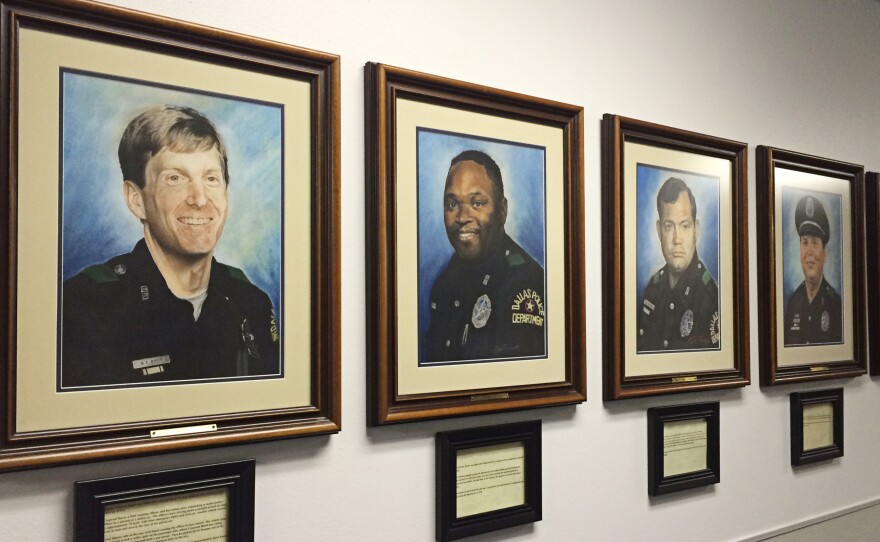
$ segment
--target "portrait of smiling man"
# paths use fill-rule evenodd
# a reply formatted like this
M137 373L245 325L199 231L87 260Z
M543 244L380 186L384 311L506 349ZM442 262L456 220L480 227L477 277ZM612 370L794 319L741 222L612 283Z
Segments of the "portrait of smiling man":
M130 252L86 268L62 284L61 388L109 385L127 385L278 374L279 370L279 338L271 300L238 269L218 262L213 256L230 212L228 186L230 182L226 148L213 123L195 109L177 106L161 106L149 109L131 120L123 133L118 149L124 200L130 213L143 225L143 237Z
M665 264L649 278L642 297L637 318L637 352L642 353L716 349L720 348L720 327L718 307L719 290L715 279L697 253L701 224L697 214L698 206L691 188L680 177L668 177L655 195L657 217L654 227Z
M546 330L543 267L505 232L509 212L513 212L506 197L501 169L487 153L476 150L465 150L451 159L443 192L443 220L446 236L454 251L446 266L432 285L429 300L429 323L425 339L427 361L434 362L469 360L492 360L546 355Z

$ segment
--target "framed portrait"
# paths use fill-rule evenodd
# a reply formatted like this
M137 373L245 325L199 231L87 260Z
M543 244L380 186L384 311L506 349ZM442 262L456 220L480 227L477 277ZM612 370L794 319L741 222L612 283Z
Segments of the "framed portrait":
M3 144L0 204L9 218L0 229L0 280L10 295L1 317L3 355L0 359L0 471L88 460L339 431L339 418L338 57L96 3L72 0L41 2L2 0L2 132Z
M805 392L798 392L790 394L791 446L791 465L797 466L844 456L843 395L843 387Z
M648 494L655 496L720 482L720 411L718 402L652 408L648 410Z
M749 385L748 325L747 144L609 114L603 117L603 165L604 397L606 401L651 395Z
M254 514L255 460L240 461L79 482L75 483L75 542L106 542L130 540L207 540L249 542L254 541Z
M763 309L759 314L759 336L761 385L773 385L821 379L858 376L867 373L865 319L863 214L864 210L864 170L862 166L765 146L757 146L757 208L759 299Z
M436 473L437 541L444 542L517 525L539 521L542 517L541 496L541 420L532 421L436 433Z
M866 201L865 205L866 215L866 251L868 275L866 281L870 277L873 283L880 278L875 276L880 272L880 173L874 172L868 172L866 176ZM880 291L876 288L868 288L868 350L870 354L869 369L872 376L880 375Z
M583 275L583 108L374 63L366 64L367 169L367 306L370 404L368 424L375 425L504 410L582 402L586 399Z

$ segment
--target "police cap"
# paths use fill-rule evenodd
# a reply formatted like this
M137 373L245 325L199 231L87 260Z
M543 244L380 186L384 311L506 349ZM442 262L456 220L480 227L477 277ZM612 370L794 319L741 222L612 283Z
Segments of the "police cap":
M811 235L822 239L824 246L828 242L830 231L828 218L823 206L819 200L813 196L803 196L798 203L795 212L795 223L799 236L807 235Z

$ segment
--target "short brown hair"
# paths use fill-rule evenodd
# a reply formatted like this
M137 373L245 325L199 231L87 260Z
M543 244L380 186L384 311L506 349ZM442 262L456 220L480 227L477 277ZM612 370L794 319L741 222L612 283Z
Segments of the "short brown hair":
M176 152L192 152L206 150L216 147L221 157L221 164L224 180L228 186L229 178L225 146L214 124L203 115L194 109L182 106L166 105L154 107L143 112L130 121L123 134L118 149L118 156L124 180L132 181L142 189L145 185L145 170L147 162L164 148Z

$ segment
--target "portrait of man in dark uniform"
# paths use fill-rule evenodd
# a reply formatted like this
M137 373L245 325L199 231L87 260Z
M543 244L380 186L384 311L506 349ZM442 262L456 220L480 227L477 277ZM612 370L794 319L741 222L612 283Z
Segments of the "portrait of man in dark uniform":
M657 218L654 225L665 265L649 278L642 297L637 318L637 352L642 353L720 349L719 291L715 278L700 258L697 251L701 223L697 217L698 206L692 191L685 181L677 177L669 177L663 183L656 195Z
M787 301L785 310L784 333L784 346L799 346L841 343L843 331L842 302L840 295L825 277L824 269L826 258L826 252L831 232L830 223L825 208L817 196L807 195L800 198L795 209L794 223L799 239L801 269L803 273L803 280Z
M230 212L228 189L230 181L226 145L212 122L193 108L161 105L142 112L129 122L118 146L124 200L130 213L143 225L143 237L129 252L87 267L63 283L61 309L60 388L111 385L128 385L279 374L279 336L272 304L267 294L252 284L241 270L218 262L213 256Z
M487 153L476 150L467 150L451 158L443 192L443 219L447 239L455 251L431 288L429 300L429 323L425 337L426 361L484 360L541 356L546 355L546 328L544 268L505 232L505 224L511 211L506 197L502 173L497 163Z

